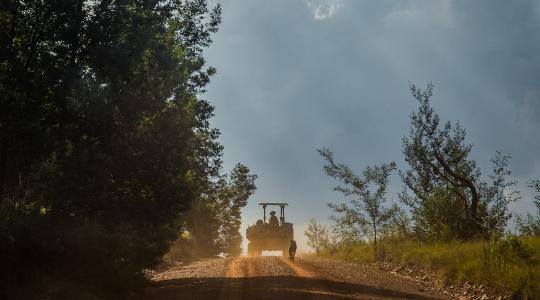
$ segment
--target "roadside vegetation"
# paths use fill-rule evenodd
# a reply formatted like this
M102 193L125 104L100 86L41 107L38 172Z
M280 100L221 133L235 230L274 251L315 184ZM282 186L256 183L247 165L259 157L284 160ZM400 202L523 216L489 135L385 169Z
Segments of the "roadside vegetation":
M519 299L539 299L540 293L540 181L532 178L528 186L537 194L533 199L538 211L524 216L511 216L509 204L521 200L521 192L514 189L518 182L511 180L510 157L496 150L491 160L492 170L484 176L474 159L469 158L473 147L466 140L466 130L460 123L442 122L430 102L434 87L430 83L426 89L419 89L412 83L409 89L419 108L410 115L410 131L403 139L403 158L408 167L398 171L394 162L365 167L359 175L345 164L336 162L331 150L324 148L319 151L324 160L324 173L340 182L334 190L343 194L349 200L341 203L327 203L333 212L330 225L324 225L312 220L305 233L309 244L319 255L339 258L360 263L383 261L420 266L438 273L447 281L472 282L490 287L501 293L508 293ZM390 174L397 169L403 184L403 190L398 194L399 202L387 203L386 197ZM508 222L514 217L518 235L507 233Z
M460 282L470 282L489 287L502 294L509 294L518 299L537 299L540 294L540 238L509 236L505 238L486 242L481 241L423 242L411 240L386 240L380 241L381 254L378 259L404 266L417 266L440 275L447 283ZM372 245L365 242L357 241L355 242L345 242L328 246L320 251L320 256L340 259L356 263L371 263L376 262Z
M222 146L217 140L221 132L209 124L215 109L202 95L216 69L206 65L203 50L209 46L221 20L221 6L210 7L205 0L39 1L8 0L0 4L0 177L0 299L39 299L126 298L144 287L143 271L159 264L172 245L177 245L184 260L195 256L234 255L240 253L240 210L254 191L256 178L245 165L239 164L227 175L222 168Z

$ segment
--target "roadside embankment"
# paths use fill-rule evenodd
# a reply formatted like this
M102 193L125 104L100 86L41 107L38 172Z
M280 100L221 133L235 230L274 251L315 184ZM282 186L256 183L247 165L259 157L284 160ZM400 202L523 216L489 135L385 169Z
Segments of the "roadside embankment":
M521 299L540 299L540 238L508 237L492 241L449 242L445 243L441 242L422 243L415 241L406 241L400 240L384 241L379 248L380 266L395 272L424 280L440 281L442 285L448 287L453 295L461 294L469 297L473 294L480 297L485 295L490 298L496 295ZM336 258L356 263L374 263L374 256L373 249L370 244L359 242L343 244L324 250L320 256Z

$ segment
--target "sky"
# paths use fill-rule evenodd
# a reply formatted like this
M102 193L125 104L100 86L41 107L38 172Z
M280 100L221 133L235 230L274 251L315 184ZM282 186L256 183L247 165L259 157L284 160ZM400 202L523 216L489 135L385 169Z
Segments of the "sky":
M337 161L346 163L359 173L365 166L395 161L400 169L407 169L402 153L402 139L409 131L409 116L417 107L408 89L409 81L423 88L431 81L435 86L432 104L443 120L458 121L467 129L467 141L474 145L472 155L486 176L491 172L490 160L498 150L511 156L512 178L518 181L523 198L510 208L517 215L533 210L532 192L526 185L530 180L540 178L540 0L461 0L420 0L221 0L223 21L211 47L204 52L208 65L216 67L218 72L212 79L205 97L216 107L213 125L221 130L220 142L224 145L224 167L227 172L238 162L244 163L259 177L256 183L258 188L243 211L243 229L261 217L263 211L257 204L264 201L289 203L286 218L295 225L295 236L301 250L306 251L304 231L311 217L326 224L331 213L326 203L345 201L333 188L337 183L322 172L323 161L316 149L327 147L333 151ZM403 185L395 173L387 196L388 204L398 200L396 194Z

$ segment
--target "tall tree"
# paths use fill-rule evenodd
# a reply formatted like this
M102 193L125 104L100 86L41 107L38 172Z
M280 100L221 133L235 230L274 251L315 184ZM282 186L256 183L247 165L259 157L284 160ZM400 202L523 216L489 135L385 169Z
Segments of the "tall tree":
M255 182L257 175L251 174L248 168L241 164L237 164L230 174L218 193L218 200L220 212L220 221L221 226L219 232L219 240L222 252L230 256L237 256L241 254L241 248L242 236L240 232L241 220L241 209L246 206L249 198L256 190Z
M216 69L206 67L202 50L211 43L210 35L217 30L221 19L219 5L210 10L204 0L172 1L164 0L32 1L11 0L0 3L0 173L0 231L2 260L6 260L2 272L14 280L28 268L59 266L58 260L75 260L86 263L79 268L111 268L111 273L139 272L156 264L180 229L179 218L199 197L204 183L214 176L221 157L221 147L216 141L219 132L208 125L214 108L199 97Z
M355 174L347 165L339 163L335 163L332 152L325 148L317 151L322 155L326 162L324 166L324 170L328 176L332 177L344 184L343 186L337 186L335 190L341 192L346 196L351 198L350 202L351 206L344 204L339 205L331 203L329 205L338 215L336 218L339 224L352 227L352 229L358 233L365 233L370 237L373 243L375 257L378 258L378 237L381 229L389 219L393 211L384 206L386 192L388 184L388 178L392 171L396 169L395 163L383 164L379 166L369 166L364 169L361 177Z
M510 174L508 167L508 157L498 153L493 161L494 165L494 173L491 185L482 182L480 178L481 173L474 160L468 158L473 146L465 142L466 130L457 122L452 125L449 121L441 126L439 117L429 103L433 93L433 86L430 82L426 90L422 90L411 84L410 89L413 96L419 103L418 111L411 113L411 127L409 136L403 138L403 152L410 169L400 173L406 186L413 192L414 196L408 195L406 191L401 194L402 201L411 207L418 232L446 232L448 237L466 239L502 231L509 217L507 207L509 202L517 200L519 196L515 193L505 194L505 189L516 183L505 180Z

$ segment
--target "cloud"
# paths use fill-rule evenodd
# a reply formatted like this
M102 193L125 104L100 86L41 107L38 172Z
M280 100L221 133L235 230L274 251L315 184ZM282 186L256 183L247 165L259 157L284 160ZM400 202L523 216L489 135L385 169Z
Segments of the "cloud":
M341 0L306 0L306 4L313 16L314 20L324 20L333 17L342 6Z
M407 89L407 82L412 81L421 86L430 81L435 83L434 106L443 120L460 121L467 129L467 141L475 145L471 154L487 177L492 167L489 160L497 149L511 156L512 179L520 182L523 199L511 205L518 214L536 210L532 201L533 191L526 186L530 180L540 178L540 80L540 2L536 0L509 1L505 0L451 0L429 1L397 0L374 1L346 0L219 0L223 5L223 23L208 54L208 63L218 70L205 96L217 107L213 125L222 130L221 140L225 147L225 169L230 170L238 160L259 175L257 192L243 212L244 225L260 219L259 201L276 200L290 202L287 218L295 224L298 242L309 219L325 220L331 213L325 203L343 201L342 196L332 190L336 183L322 172L322 162L315 149L326 146L334 150L337 158L358 172L366 166L393 160L403 169L408 166L402 159L401 137L407 134L410 122L409 113L417 108ZM401 189L402 183L397 175L391 179L388 196L389 202L398 200L394 193Z

